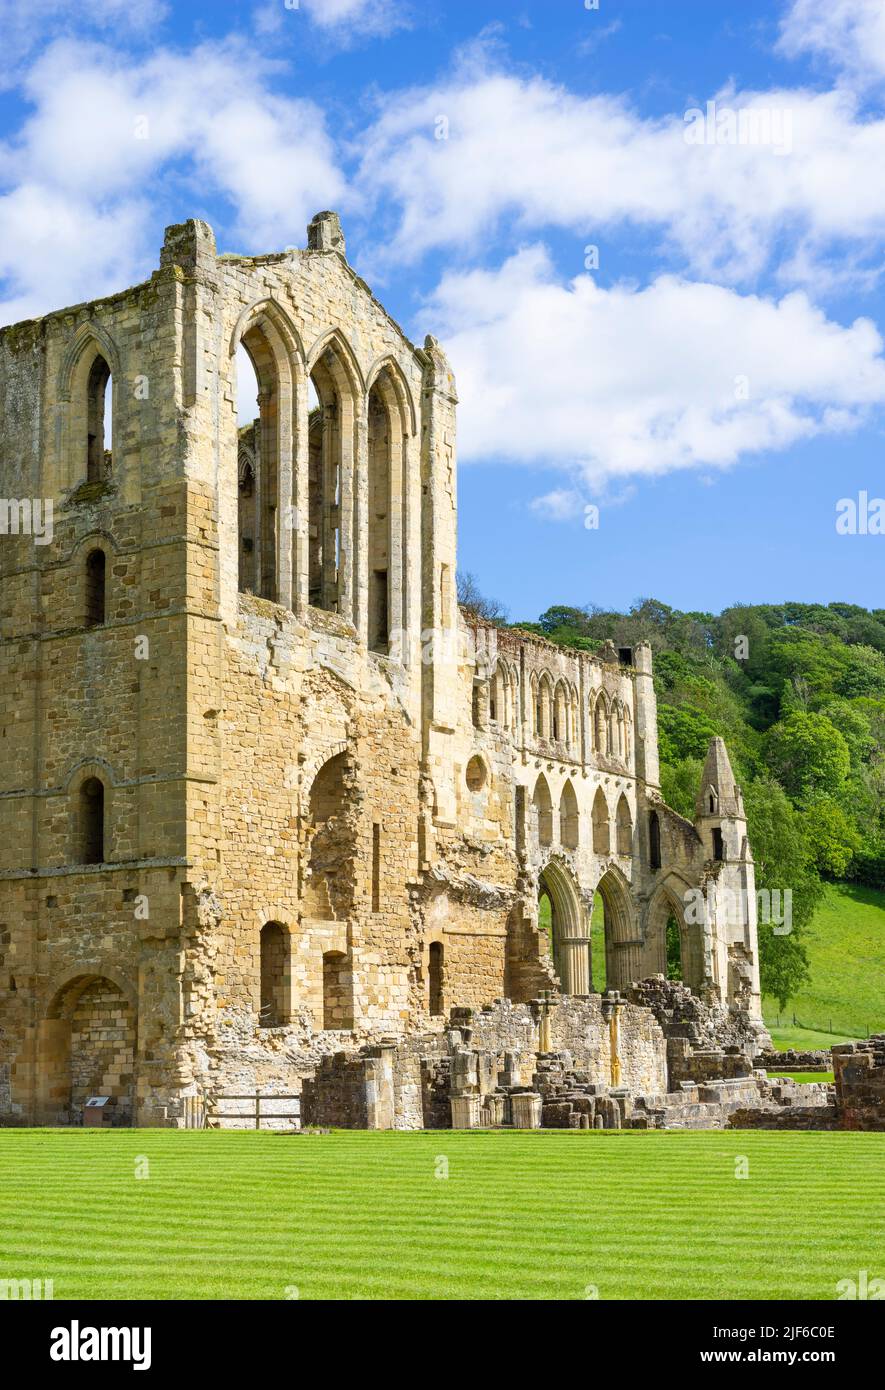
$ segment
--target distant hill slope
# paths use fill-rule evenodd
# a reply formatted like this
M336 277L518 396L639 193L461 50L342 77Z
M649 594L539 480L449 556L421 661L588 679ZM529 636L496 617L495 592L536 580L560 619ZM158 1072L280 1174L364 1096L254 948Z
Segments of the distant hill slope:
M822 899L804 936L812 979L780 1014L781 1025L792 1025L793 1015L803 1028L864 1038L868 1032L885 1031L885 892L848 884L826 884ZM779 1011L773 999L764 1000L764 1016L769 1026L776 1026Z

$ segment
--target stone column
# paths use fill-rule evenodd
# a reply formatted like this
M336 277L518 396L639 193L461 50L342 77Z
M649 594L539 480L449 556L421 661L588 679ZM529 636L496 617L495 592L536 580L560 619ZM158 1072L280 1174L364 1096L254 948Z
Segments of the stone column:
M540 1094L527 1092L513 1094L511 1098L511 1109L513 1125L516 1128L527 1129L540 1128L541 1124L542 1101Z
M586 995L590 993L589 936L571 936L560 938L560 954L563 977L563 990L567 995Z
M293 469L293 507L290 520L292 535L292 590L294 611L302 616L309 601L309 526L310 522L309 475L309 413L307 379L299 372L295 387L295 408L294 413L295 431Z

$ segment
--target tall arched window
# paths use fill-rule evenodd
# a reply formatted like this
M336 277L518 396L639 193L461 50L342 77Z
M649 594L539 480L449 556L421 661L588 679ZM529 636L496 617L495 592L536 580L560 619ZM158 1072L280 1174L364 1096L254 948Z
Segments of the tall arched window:
M537 819L539 843L543 846L547 846L552 843L553 835L553 812L551 795L547 781L542 772L539 776L534 790L533 803L537 813Z
M577 849L579 841L579 815L577 798L571 782L567 781L563 787L560 802L559 812L560 822L560 842L564 848Z
M260 1010L259 1021L261 1027L278 1027L288 1022L289 965L289 936L284 926L277 922L269 922L262 927L260 937Z
M102 549L96 548L89 553L86 559L85 574L85 625L89 627L100 625L105 622L106 608L106 556Z
M553 689L551 677L546 672L541 675L539 681L540 721L539 736L545 740L550 740L552 736L553 720Z
M600 695L597 699L594 722L595 726L595 743L597 755L607 756L609 751L608 738L608 712L607 703L604 696Z
M443 1000L443 971L444 949L442 943L432 942L429 948L429 969L428 974L429 996L429 1014L437 1016L444 1013Z
M565 743L569 742L568 696L565 684L561 681L556 684L553 701L553 719L552 736L554 740Z
M617 846L617 854L627 856L632 855L633 825L629 805L626 797L623 792L618 802L616 824Z
M79 862L87 864L102 863L105 857L104 796L104 786L100 779L90 776L82 784L79 791Z
M384 400L377 389L373 388L369 394L368 410L369 414L368 444L369 460L369 530L368 535L369 557L369 621L368 644L371 650L387 653L390 625L391 531L391 423Z
M102 481L112 470L112 385L110 369L103 356L98 354L93 361L87 381L87 480L91 482Z
M607 802L603 790L599 786L595 796L592 809L593 849L596 854L607 855L611 852L609 813Z
M341 892L337 868L340 858L340 818L346 809L347 795L346 779L348 771L347 754L342 751L326 761L317 773L311 788L309 802L311 833L308 866L303 895L305 916L318 920L334 920L336 913L334 904L335 894Z
M649 815L649 831L650 865L652 872L660 869L662 865L660 824L658 815L656 811L651 811Z
M245 495L238 498L238 517L241 588L273 601L277 599L277 552L278 546L280 450L283 439L292 448L285 426L280 417L280 387L277 351L261 321L252 324L244 334L237 357L238 377L238 398L250 414L258 410L258 418L244 420L242 430L238 432L238 483L245 481ZM245 477L241 476L242 453L239 446L242 441L248 448L250 467Z
M311 605L355 620L354 599L356 546L357 542L356 516L359 500L355 491L355 457L358 403L357 372L345 343L334 335L311 369L310 388L316 404L310 415L308 512L309 530L308 557L308 598ZM374 606L368 617L375 620L374 635L379 642L383 632L382 603L378 590L384 581L379 577L388 567L380 558L375 544L375 569L380 573L371 596ZM369 420L373 432L369 444L370 453L383 454L389 442L383 417ZM375 540L386 531L387 511L375 526ZM368 523L372 507L380 502L377 494L366 502Z

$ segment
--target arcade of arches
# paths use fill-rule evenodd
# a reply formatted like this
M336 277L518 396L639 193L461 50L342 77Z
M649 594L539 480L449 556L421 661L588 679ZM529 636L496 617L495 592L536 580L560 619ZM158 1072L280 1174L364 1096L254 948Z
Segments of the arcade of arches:
M553 860L539 875L538 928L563 992L577 995L609 989L624 990L633 982L646 975L661 974L672 980L682 980L698 993L704 984L702 942L685 920L678 901L671 890L661 888L652 901L644 940L633 924L633 914L627 885L611 871L602 876L594 894L592 910L590 914L567 868Z

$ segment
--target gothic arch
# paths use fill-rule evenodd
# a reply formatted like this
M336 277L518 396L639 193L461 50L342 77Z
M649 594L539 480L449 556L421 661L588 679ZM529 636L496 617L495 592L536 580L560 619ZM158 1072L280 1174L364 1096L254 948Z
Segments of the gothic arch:
M552 713L551 726L551 736L555 741L570 746L570 704L567 683L561 679L554 684L551 706Z
M242 340L252 325L264 319L273 324L287 357L304 371L305 355L302 339L297 329L283 307L271 297L266 297L251 304L242 311L232 332L229 348L229 356L233 357Z
M668 945L672 953L678 943L678 974L694 993L700 995L704 988L706 970L703 922L686 922L685 897L692 885L672 870L656 889L649 902L645 917L645 950L646 974L659 973L668 974Z
M595 700L593 724L594 747L597 754L604 757L609 755L609 711L608 702L604 692L600 690Z
M537 813L537 825L538 841L541 846L550 846L553 841L553 811L552 800L548 782L544 774L540 773L536 781L532 799L532 803Z
M120 438L122 404L120 355L115 343L100 325L91 322L80 326L69 344L60 368L57 381L57 395L62 407L61 478L63 486L74 487L83 482L101 482L106 477L105 442L105 402L108 380L111 386L110 415L112 443Z
M85 375L95 357L102 356L107 364L112 377L119 379L121 371L121 361L119 351L113 339L98 323L82 323L73 336L63 357L57 380L57 398L64 403L70 401L75 376ZM85 371L83 365L84 353L88 359Z
M587 910L576 882L567 866L559 859L555 857L550 859L538 876L539 898L546 892L552 906L551 947L554 966L564 993L582 995L590 993L589 920Z
M396 359L390 353L376 359L370 368L366 378L366 392L368 393L383 374L387 375L396 398L397 407L400 413L403 436L411 437L417 433L417 420L413 397L406 378Z
M611 853L611 838L610 815L608 804L603 788L598 786L592 805L592 833L593 850L595 854L606 857Z
M282 308L271 299L263 299L250 305L239 317L230 341L231 362L240 346L250 358L258 387L259 420L256 429L253 462L253 491L246 508L240 507L238 490L237 530L238 580L257 595L275 602L291 603L291 526L287 520L292 499L298 429L298 395L305 378L303 354L299 336ZM243 563L243 527L247 523L254 532L250 557ZM239 444L237 440L236 477L240 481Z
M633 822L628 801L626 795L622 792L619 798L616 811L616 852L622 856L630 856L633 852Z
M564 848L574 850L578 848L580 827L578 802L572 781L567 779L563 786L560 799L559 809L560 843Z
M606 976L606 989L624 990L633 981L641 977L640 943L635 922L635 912L628 882L617 866L611 866L600 878L596 890L603 902Z
M363 398L367 395L366 381L355 354L346 337L339 328L334 327L327 330L316 339L307 354L306 363L309 376L313 373L330 350L340 362L348 377L351 391L354 397Z
M551 674L546 670L542 670L538 675L537 696L539 711L539 718L538 737L546 741L552 738L553 695L554 683Z

